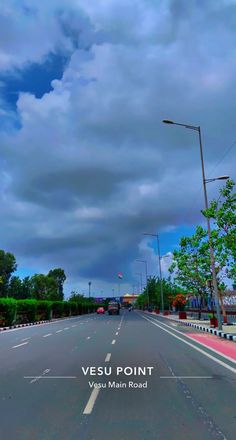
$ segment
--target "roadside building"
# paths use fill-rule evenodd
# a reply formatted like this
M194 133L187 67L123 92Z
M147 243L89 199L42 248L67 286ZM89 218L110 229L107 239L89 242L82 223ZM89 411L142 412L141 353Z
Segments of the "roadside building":
M138 297L138 295L136 294L125 294L124 296L123 294L122 300L122 304L125 305L132 304L133 306L136 301Z

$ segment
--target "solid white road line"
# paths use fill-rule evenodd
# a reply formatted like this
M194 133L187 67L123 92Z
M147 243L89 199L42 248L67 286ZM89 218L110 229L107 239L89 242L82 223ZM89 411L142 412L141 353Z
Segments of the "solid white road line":
M88 415L91 414L92 411L96 400L98 396L100 389L101 388L94 388L92 392L85 408L83 412L84 415Z
M52 335L52 333L50 333L43 336L45 338Z
M76 376L24 376L24 379L75 379L78 377ZM30 382L33 383L33 381Z
M213 376L160 376L160 379L213 379Z
M214 357L198 347L180 337L170 331L159 325L157 323L142 315L139 315L144 319L145 319L154 325L158 327L172 336L189 346L207 357L217 363L234 373L236 373L236 369L232 367L220 360ZM177 331L175 330L171 329L173 330L171 331ZM216 352L219 354L221 353Z
M109 362L111 357L111 353L107 353L105 360L105 362Z
M62 330L58 330L58 331L55 332L58 333L62 332Z
M183 336L183 335L190 340L195 342L198 344L223 357L231 362L236 364L236 360L231 357L226 355L207 345L199 341L192 338L186 334L178 330L174 329L168 325L161 322L161 325L163 325L168 328L179 334ZM201 336L206 336L206 334L205 334ZM155 322L156 322L155 318L154 321ZM151 319L153 319L152 317Z
M17 348L25 345L29 343L28 342L24 342L22 343L14 346L11 348Z
M116 342L116 340L114 339L111 344L114 345Z

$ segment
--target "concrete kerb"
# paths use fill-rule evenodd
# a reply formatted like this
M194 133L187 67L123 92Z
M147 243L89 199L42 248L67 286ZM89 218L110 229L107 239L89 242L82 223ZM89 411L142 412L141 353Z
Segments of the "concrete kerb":
M36 325L52 322L54 320L46 320L44 321L39 321L31 323L27 323L15 325L0 328L0 332L7 330L8 330L24 327Z
M182 325L189 326L193 327L199 330L207 332L219 337L236 342L236 334L226 333L213 328L208 327L198 324L196 324L192 322L187 322L183 320L177 319L179 318L173 318L168 316L158 315L161 316L163 318L167 319L167 320L176 322ZM150 314L157 316L156 314L151 312Z
M55 319L39 321L34 322L30 323L27 323L15 325L0 328L0 332L2 332L8 330L30 326L38 325L42 324L49 323L66 320L70 319L74 319L79 317L80 316L86 316L84 315L78 315L76 316L66 317ZM88 315L92 315L94 313L92 313Z

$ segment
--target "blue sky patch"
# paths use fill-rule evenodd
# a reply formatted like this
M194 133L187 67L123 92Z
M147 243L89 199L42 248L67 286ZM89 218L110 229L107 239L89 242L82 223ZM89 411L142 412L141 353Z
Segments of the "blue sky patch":
M2 86L1 90L2 94L2 99L5 103L7 108L12 110L16 110L16 103L20 92L28 92L40 99L44 94L49 92L52 90L51 83L53 79L61 79L64 70L69 57L64 54L58 54L50 53L42 64L34 63L30 64L23 70L18 70L7 74L5 73L0 75L0 82Z

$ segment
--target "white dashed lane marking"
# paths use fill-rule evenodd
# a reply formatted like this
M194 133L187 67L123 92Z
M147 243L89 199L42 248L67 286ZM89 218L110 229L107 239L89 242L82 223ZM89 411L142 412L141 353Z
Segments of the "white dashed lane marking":
M116 342L116 340L114 339L111 344L114 345Z
M47 370L44 370L42 374L39 376L32 378L34 379L30 381L30 383L34 383L38 380L40 379L46 374L50 372L50 369L45 369Z
M58 333L62 332L62 330L58 330L58 331L55 332Z
M109 362L111 357L111 353L107 353L105 360L105 362Z
M11 348L17 348L25 345L29 343L28 342L24 342L22 343L14 346Z
M43 336L44 338L48 337L52 335L52 333L48 333L50 334L47 334Z
M84 415L88 415L91 414L92 411L96 400L98 396L100 389L98 388L94 388L92 392L85 408L83 412Z

